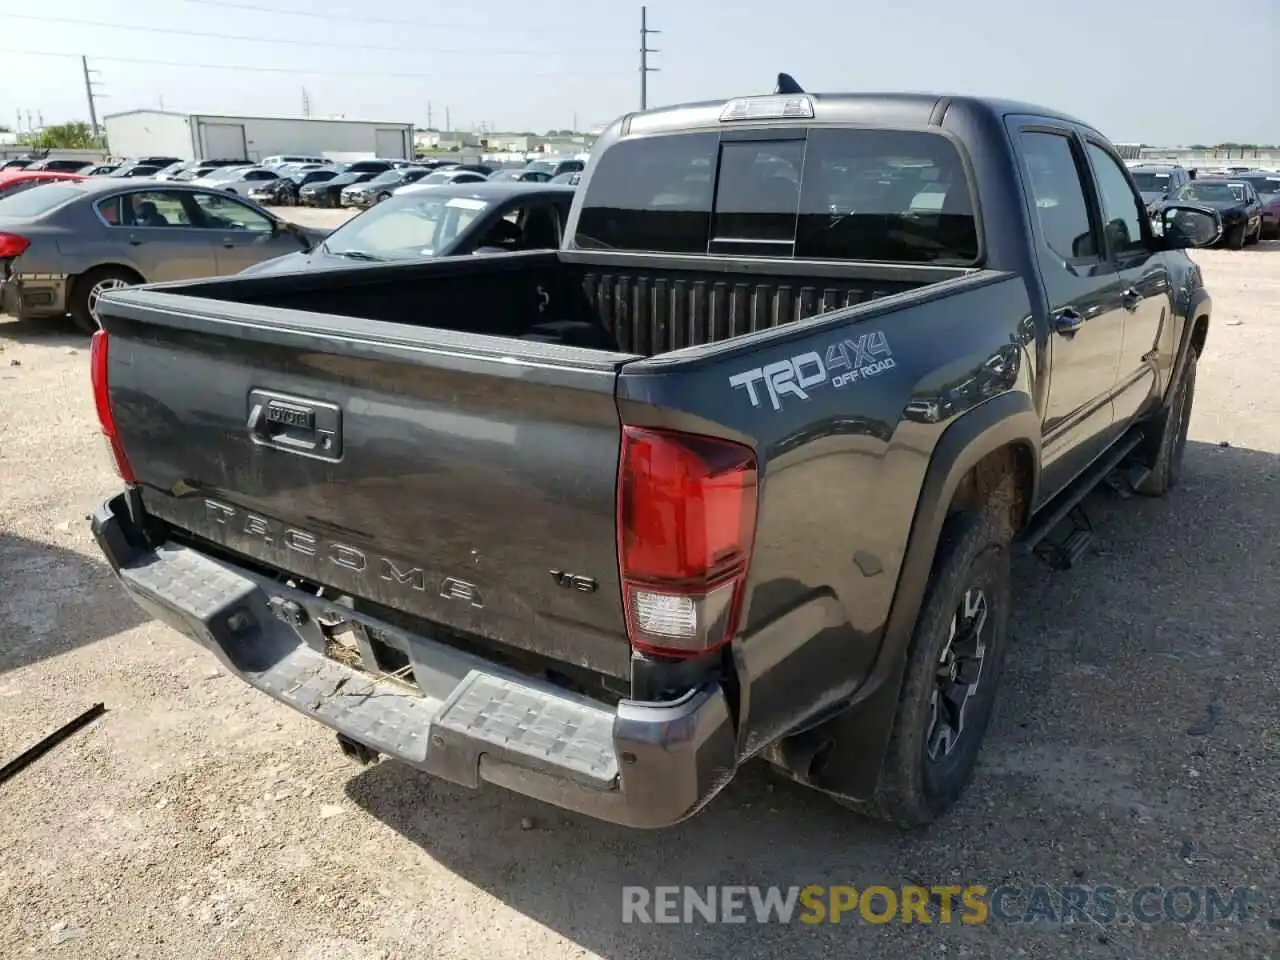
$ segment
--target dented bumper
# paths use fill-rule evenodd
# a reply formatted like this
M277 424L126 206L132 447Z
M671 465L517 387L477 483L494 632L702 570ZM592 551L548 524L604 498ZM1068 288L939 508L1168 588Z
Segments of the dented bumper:
M662 704L624 700L615 706L587 698L502 668L421 634L409 632L343 607L340 613L328 602L180 544L148 545L130 515L124 495L102 505L91 518L92 532L112 567L135 601L152 615L206 646L237 677L354 741L447 780L474 788L484 781L604 820L637 827L669 826L697 812L732 776L736 763L733 729L723 691L713 683ZM381 680L325 655L328 632L338 616L345 624L405 657L414 683Z

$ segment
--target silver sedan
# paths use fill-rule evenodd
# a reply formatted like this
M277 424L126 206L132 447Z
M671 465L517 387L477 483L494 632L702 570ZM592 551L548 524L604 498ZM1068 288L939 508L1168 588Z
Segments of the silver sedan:
M104 291L128 285L235 274L254 264L292 252L309 250L327 235L279 219L257 205L224 192L175 183L95 178L77 182L42 185L0 200L0 311L20 318L57 317L70 313L79 328L89 333L97 328L96 301Z

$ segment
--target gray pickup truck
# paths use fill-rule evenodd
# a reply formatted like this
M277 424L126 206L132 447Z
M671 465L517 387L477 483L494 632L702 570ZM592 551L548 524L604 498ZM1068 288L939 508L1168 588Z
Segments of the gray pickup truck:
M96 408L126 487L90 518L98 543L126 588L144 608L208 648L239 678L335 730L346 753L366 762L385 755L471 788L487 782L603 819L644 828L672 824L697 812L753 757L868 814L910 826L933 820L961 795L981 747L1008 642L1011 554L1034 551L1063 566L1083 553L1089 530L1070 521L1086 492L1103 481L1157 496L1176 484L1211 303L1184 248L1214 242L1222 227L1213 211L1169 205L1154 224L1113 146L1086 123L1030 105L941 95L808 95L783 76L777 93L627 114L595 146L556 251L153 285L104 295L91 357Z

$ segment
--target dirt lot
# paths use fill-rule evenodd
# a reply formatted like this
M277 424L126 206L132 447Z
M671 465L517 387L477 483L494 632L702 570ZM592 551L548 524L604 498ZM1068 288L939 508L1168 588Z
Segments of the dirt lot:
M1094 496L1097 547L1082 568L1057 575L1030 561L1016 570L1019 602L1002 704L973 787L955 813L923 834L907 835L853 818L831 802L748 768L701 817L664 833L627 832L492 789L471 793L388 763L361 770L344 760L325 731L219 671L212 656L142 615L116 587L91 541L82 516L117 485L97 436L87 379L87 343L66 325L0 320L0 755L4 759L98 700L110 713L0 788L0 956L228 958L555 957L659 958L834 957L1280 957L1280 922L1103 926L1091 923L942 925L634 926L621 925L621 884L1074 884L1257 887L1262 916L1280 916L1280 669L1275 647L1280 634L1280 410L1273 393L1280 350L1280 242L1246 251L1198 253L1217 304L1200 376L1183 486L1162 503Z

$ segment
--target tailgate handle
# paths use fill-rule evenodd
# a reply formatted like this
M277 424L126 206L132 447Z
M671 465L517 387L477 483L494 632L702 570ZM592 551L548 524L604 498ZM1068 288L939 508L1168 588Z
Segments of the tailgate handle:
M286 452L329 460L339 460L342 454L341 412L336 404L256 389L250 391L248 401L249 410L246 427L251 439L255 444L273 447Z

